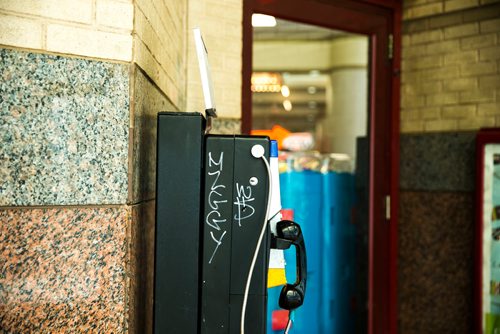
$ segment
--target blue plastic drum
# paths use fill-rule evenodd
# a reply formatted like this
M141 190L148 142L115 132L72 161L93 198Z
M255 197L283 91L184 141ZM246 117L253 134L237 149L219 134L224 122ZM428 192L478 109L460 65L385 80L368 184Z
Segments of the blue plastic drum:
M355 317L354 309L356 276L356 251L355 246L356 230L351 218L351 211L354 205L354 176L349 173L329 172L323 175L323 206L322 229L323 233L322 264L322 284L323 294L321 316L321 333L351 333L355 331Z
M289 171L280 175L281 195L282 207L285 209L294 209L294 219L301 227L306 246L307 254L307 279L306 296L303 305L295 311L294 323L291 332L295 334L304 334L319 333L321 317L321 297L323 292L321 286L322 273L321 272L321 263L322 233L321 229L322 187L322 174L319 172L306 170L301 172L293 171ZM287 282L295 282L295 270L296 266L295 249L285 251Z

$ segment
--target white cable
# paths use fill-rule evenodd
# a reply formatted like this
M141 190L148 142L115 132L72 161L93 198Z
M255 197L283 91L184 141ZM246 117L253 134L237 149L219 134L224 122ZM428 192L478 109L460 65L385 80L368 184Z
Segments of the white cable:
M290 329L291 329L292 321L292 314L293 310L290 310L289 312L289 316L285 329L284 334L288 334Z
M266 231L267 227L269 212L271 204L272 192L272 178L269 164L265 156L262 155L261 157L265 163L268 175L269 187L269 194L266 212L262 228L256 247L251 264L248 275L245 289L243 302L241 314L241 325L240 330L241 334L244 334L244 329L246 309L248 298L249 290L254 268L258 254L264 235Z
M288 319L287 324L285 329L284 334L288 334L291 327L292 322L291 319Z

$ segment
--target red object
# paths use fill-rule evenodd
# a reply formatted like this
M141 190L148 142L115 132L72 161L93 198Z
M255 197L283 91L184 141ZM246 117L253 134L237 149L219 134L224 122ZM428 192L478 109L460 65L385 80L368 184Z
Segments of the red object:
M281 212L282 216L282 220L288 220L293 221L294 219L294 210L292 209L282 209Z
M253 33L251 23L252 13L262 13L284 19L367 35L370 41L370 89L369 132L370 136L369 227L368 334L389 333L397 333L397 241L399 197L399 120L401 37L401 1L389 0L347 0L325 1L293 0L277 0L270 2L259 0L243 0L243 63L242 102L242 133L250 133L252 121L250 79L252 71L252 53ZM384 196L391 196L390 222L385 219ZM390 58L388 54L390 36L393 41L393 54Z
M272 330L275 331L281 330L285 330L288 322L289 316L289 311L287 310L276 310L272 312Z

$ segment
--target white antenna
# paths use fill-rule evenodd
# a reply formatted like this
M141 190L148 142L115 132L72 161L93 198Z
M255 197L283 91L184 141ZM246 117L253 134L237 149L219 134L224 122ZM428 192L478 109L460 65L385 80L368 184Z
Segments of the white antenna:
M194 28L193 30L195 43L199 66L200 73L205 105L205 111L208 120L211 117L217 117L216 110L213 87L208 60L208 53L199 28Z

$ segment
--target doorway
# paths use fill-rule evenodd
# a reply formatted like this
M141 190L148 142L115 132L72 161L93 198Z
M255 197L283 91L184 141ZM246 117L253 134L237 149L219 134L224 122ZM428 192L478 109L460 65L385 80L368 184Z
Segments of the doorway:
M326 333L367 333L368 273L368 217L365 212L368 205L368 175L367 171L369 134L368 117L368 36L295 22L254 13L253 18L252 128L252 134L266 135L278 141L279 148L281 205L301 226L307 245L308 262L307 279L307 297L303 305L294 312L294 330L295 334ZM268 308L268 334L277 334L283 332L276 323L282 313L277 302L280 287L269 289ZM295 254L293 250L285 251L288 282L294 282Z
M354 234L356 260L352 261L357 283L352 308L356 310L353 320L362 325L354 328L357 332L380 333L397 333L396 267L397 237L399 109L398 95L399 29L398 21L400 9L396 3L385 3L379 6L379 1L339 1L331 2L296 0L290 1L244 0L243 83L242 103L243 107L243 131L248 134L252 129L271 130L276 125L292 134L285 149L291 152L298 147L319 153L316 157L291 154L284 159L289 166L301 169L300 164L308 160L327 171L338 172L339 161L353 175L354 185L365 175L362 192L353 187L357 224ZM295 30L295 36L303 32L322 36L315 47L321 48L320 44L328 44L333 51L332 44L355 40L366 48L366 63L355 68L339 63L321 68L321 58L303 55L302 68L285 68L287 54L300 55L301 45L293 45L293 49L286 50L294 42L286 41L272 51L269 33L252 28L251 21L253 13L274 16L284 31L274 31L275 35L284 35L286 30ZM252 90L252 74L257 75L275 75L281 90L274 95ZM261 50L269 48L277 64L262 65ZM349 255L331 259L337 264ZM311 191L311 180L306 180L305 188ZM322 194L318 198L322 200L329 195ZM335 284L331 284L327 289L336 289ZM336 307L331 304L327 307L331 310ZM308 63L316 65L306 69ZM311 34L306 40L314 40ZM353 108L364 112L352 112ZM289 183L297 185L297 179ZM316 254L321 254L322 250L315 250ZM280 92L285 85L285 92Z

